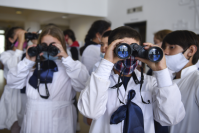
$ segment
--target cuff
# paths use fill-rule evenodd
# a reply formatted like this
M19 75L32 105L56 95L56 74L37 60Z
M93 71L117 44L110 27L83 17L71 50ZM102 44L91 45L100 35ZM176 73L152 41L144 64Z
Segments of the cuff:
M75 61L69 56L65 58L63 57L61 58L62 62L65 66L68 70L69 69L73 68L74 65L73 65Z
M114 64L111 62L105 59L101 59L103 60L101 61L99 67L97 69L96 74L102 78L105 79L109 79L110 73L111 75L111 71L113 68Z
M34 66L36 62L30 60L26 58L24 58L23 61L28 68L29 69L30 69Z
M172 85L172 81L170 76L168 68L167 68L165 69L164 69L160 71L154 71L155 76L157 80L158 87L164 87L171 86Z
M23 55L23 51L18 49L16 49L15 52L15 56L22 56Z

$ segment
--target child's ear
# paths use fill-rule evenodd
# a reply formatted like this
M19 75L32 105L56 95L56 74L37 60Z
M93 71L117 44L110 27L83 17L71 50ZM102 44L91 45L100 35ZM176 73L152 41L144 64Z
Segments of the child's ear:
M192 57L196 52L197 51L197 47L195 45L191 45L188 49L189 49L189 52L187 54L188 57Z

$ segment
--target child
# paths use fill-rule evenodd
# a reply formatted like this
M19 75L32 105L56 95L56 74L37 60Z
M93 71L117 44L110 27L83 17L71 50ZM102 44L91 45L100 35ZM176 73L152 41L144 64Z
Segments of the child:
M20 93L20 90L16 90L12 89L7 85L5 85L3 94L2 94L0 102L0 129L8 128L12 132L18 133L20 129L19 125L22 124L18 121L21 121L22 117L20 117L23 106L21 102L21 99L24 95ZM27 46L27 42L24 40L26 31L19 27L11 27L6 33L5 42L5 49L6 51L1 54L0 59L0 60L4 66L4 77L7 81L7 75L9 70L17 65L21 60L23 56L24 50L25 50ZM32 41L35 42L36 40Z
M111 23L108 22L104 20L98 20L93 23L88 31L88 32L85 38L85 44L84 46L80 48L80 55L82 56L81 61L86 67L89 72L90 75L94 67L93 66L102 58L98 55L100 55L100 44L103 33L109 30L110 30Z
M184 118L185 112L183 105L181 101L181 97L179 89L176 84L172 84L168 70L165 64L165 56L161 61L157 63L153 63L148 60L137 57L132 57L128 59L121 61L114 53L114 48L120 43L125 43L130 44L134 43L141 44L141 38L138 32L129 27L123 26L112 31L109 37L109 41L108 42L109 46L104 57L96 71L91 74L91 77L85 89L81 92L78 103L78 107L80 112L87 117L93 119L90 130L90 133L145 133L154 133L154 119L164 126L173 125L178 123ZM135 69L137 65L137 59L145 63L151 67L155 72L156 78L150 76L144 75L144 80L139 71ZM124 68L123 62L127 66L123 73L124 75L123 86L119 81L121 82L119 75ZM150 47L154 46L153 44L145 43L147 50ZM139 82L135 82L139 80L138 79L142 80Z
M10 69L7 78L9 87L15 89L20 89L26 85L26 89L27 101L26 111L21 128L21 132L42 133L51 133L53 132L58 133L62 133L66 132L71 133L75 133L76 129L76 110L73 104L72 100L76 93L76 91L80 91L85 87L85 83L89 76L87 69L78 61L74 61L71 57L67 55L65 47L65 41L63 33L60 29L54 26L48 26L43 29L38 41L39 45L46 43L48 46L52 44L59 49L60 53L58 53L56 57L50 56L45 52L40 53L46 60L41 63L40 80L52 79L49 84L40 84L38 89L37 86L37 78L33 78L38 76L37 73L37 67L33 70L34 64L35 66L36 57L30 57L26 52L26 57L14 68ZM54 72L52 78L52 71ZM47 74L44 73L48 70ZM34 45L30 47L36 47ZM49 67L50 69L46 69ZM49 96L48 93L45 92L49 92Z
M74 32L70 29L68 29L63 32L64 34L68 49L67 47L67 51L69 48L70 54L71 52L71 57L75 60L79 60L79 51L78 53L79 44L77 40L76 42L76 38Z
M186 112L185 118L179 123L170 127L170 133L199 133L199 71L197 70L196 63L199 59L199 42L197 37L196 39L196 34L190 31L184 30L182 31L175 31L169 34L164 38L163 43L163 47L166 59L166 61L167 65L170 70L175 72L175 77L173 81L173 82L177 84L180 90L181 94L182 101L184 105Z
M104 56L107 50L108 46L108 38L111 32L111 30L107 31L102 35L101 44L100 42L101 46L101 54L100 52L101 59L105 57ZM97 69L101 61L101 60L95 64L93 68L93 72ZM90 125L91 125L92 119L87 118L87 124Z

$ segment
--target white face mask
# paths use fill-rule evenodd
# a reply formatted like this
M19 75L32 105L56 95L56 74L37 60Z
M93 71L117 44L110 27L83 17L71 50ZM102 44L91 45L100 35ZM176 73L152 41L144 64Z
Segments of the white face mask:
M171 73L178 72L189 62L189 59L188 61L182 53L179 53L179 54L167 56L166 54L165 56L166 60L166 64L169 70L170 68L171 72Z
M101 58L104 58L105 55L106 54L101 52L100 55Z

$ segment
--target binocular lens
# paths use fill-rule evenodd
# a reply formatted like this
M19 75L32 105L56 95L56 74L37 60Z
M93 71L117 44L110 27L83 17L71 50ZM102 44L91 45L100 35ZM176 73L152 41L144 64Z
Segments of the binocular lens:
M153 62L159 62L163 57L163 51L158 47L153 47L149 49L148 56L149 60Z
M116 55L120 58L123 59L125 59L129 57L131 53L131 49L128 47L131 47L126 45L128 44L121 44L120 46L119 44L115 50Z

